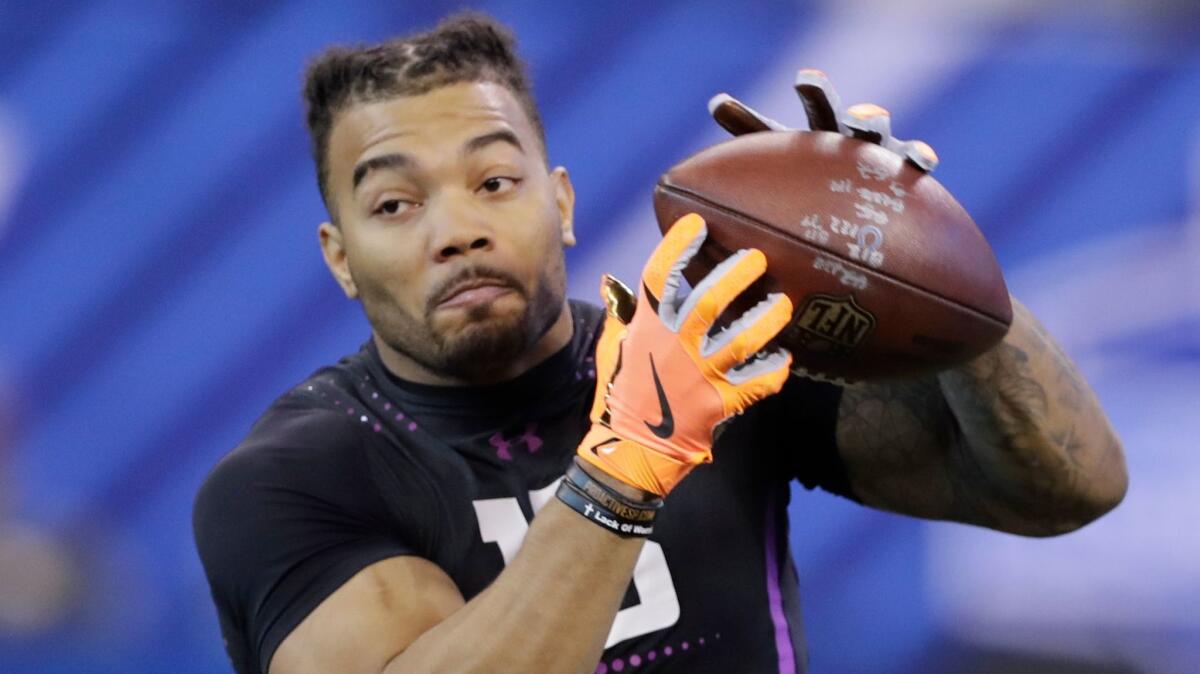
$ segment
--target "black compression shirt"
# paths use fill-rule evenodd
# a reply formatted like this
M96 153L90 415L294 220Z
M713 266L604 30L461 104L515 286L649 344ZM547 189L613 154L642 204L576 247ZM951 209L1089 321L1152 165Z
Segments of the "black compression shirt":
M469 601L497 576L515 553L535 512L548 501L585 431L594 385L592 353L602 317L599 308L573 301L574 335L569 345L519 378L489 388L428 387L398 380L385 370L372 343L313 376L278 399L254 425L247 438L215 467L196 497L194 532L217 609L228 653L237 672L265 672L278 645L317 605L365 566L396 555L419 555L441 566ZM789 479L851 497L834 441L834 419L840 388L792 377L781 393L758 404L728 426L714 448L714 463L700 466L673 491L639 560L628 593L614 623L598 671L804 672L806 660L796 577L787 543Z

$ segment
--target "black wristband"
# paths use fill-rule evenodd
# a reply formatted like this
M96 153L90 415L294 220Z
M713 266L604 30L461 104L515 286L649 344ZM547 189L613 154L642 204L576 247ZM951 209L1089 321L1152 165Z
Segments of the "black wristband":
M615 512L623 512L627 509L656 511L662 507L665 500L661 497L655 497L650 500L643 501L628 497L615 489L592 477L583 469L580 458L576 456L568 467L564 479L574 484L583 493L592 500ZM636 515L632 519L640 519Z
M556 494L559 500L589 520L622 537L647 537L653 533L653 522L658 509L630 509L645 519L628 519L598 503L594 502L577 486L565 478L560 484Z

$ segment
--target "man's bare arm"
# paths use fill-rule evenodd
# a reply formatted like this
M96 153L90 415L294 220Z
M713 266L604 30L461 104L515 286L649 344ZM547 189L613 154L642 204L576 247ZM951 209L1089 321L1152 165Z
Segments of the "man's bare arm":
M1014 322L1002 343L961 367L919 380L865 384L846 388L840 405L837 435L840 450L856 493L870 506L921 517L954 520L1026 535L1053 535L1077 529L1115 507L1126 491L1127 477L1121 445L1091 389L1073 363L1030 312L1014 299Z
M273 674L306 672L592 672L598 661L644 542L640 538L624 539L586 519L559 500L551 500L534 519L515 558L487 589L463 605L449 578L432 565L406 559L373 565L337 590L285 639L271 661ZM606 322L594 352L598 392L589 414L593 424L577 449L575 465L589 477L580 484L572 468L564 478L591 512L597 491L585 487L593 480L608 486L605 501L651 517L672 489L696 466L712 461L712 431L723 419L780 390L789 375L790 354L776 350L735 372L745 355L759 352L791 321L791 304L782 293L775 294L714 338L708 336L720 313L766 270L765 254L753 249L739 251L711 271L686 299L679 296L683 270L706 238L706 224L698 214L680 217L664 236L644 268L639 298L610 276L602 280ZM672 411L666 390L685 395ZM658 406L659 424L651 425L645 410ZM624 522L632 527L645 518Z
M302 674L322 672L370 673L435 672L529 672L536 671L593 672L629 581L644 539L618 537L552 499L533 520L519 553L488 588L465 604L453 581L434 564L418 557L395 557L367 567L326 599L281 644L271 662L271 674Z

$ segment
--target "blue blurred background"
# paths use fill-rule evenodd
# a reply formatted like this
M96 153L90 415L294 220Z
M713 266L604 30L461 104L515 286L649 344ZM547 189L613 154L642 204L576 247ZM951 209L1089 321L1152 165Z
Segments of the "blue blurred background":
M579 246L570 253L572 295L590 299L600 270L634 276L656 235L648 197L656 175L687 154L723 138L704 110L709 95L726 90L787 124L805 125L790 85L795 68L812 65L828 72L847 103L870 100L891 108L897 136L924 138L941 152L938 177L972 213L997 251L1013 292L1037 312L1088 374L1125 441L1133 484L1125 503L1105 519L1060 539L1034 540L875 513L824 494L797 491L791 508L813 672L1196 672L1200 663L1200 389L1200 16L1193 2L773 2L533 3L499 0L474 4L514 26L532 70L554 161L570 168L577 189ZM314 227L323 217L302 123L299 89L304 61L329 43L377 40L428 26L460 4L432 2L128 2L97 0L0 1L0 672L206 672L227 670L214 612L191 539L190 505L200 480L275 396L322 364L358 346L368 331L357 306L344 300L320 263Z

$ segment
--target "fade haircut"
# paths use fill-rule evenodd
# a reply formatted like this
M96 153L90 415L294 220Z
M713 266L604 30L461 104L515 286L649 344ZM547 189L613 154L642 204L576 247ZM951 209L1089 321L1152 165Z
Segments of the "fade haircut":
M331 47L310 63L306 73L304 92L307 125L311 138L319 188L327 209L336 222L337 218L328 179L328 143L337 116L349 107L404 96L420 95L441 87L463 82L491 82L507 87L523 108L536 133L542 154L546 156L544 129L532 93L525 65L516 54L516 40L508 29L488 16L473 11L449 17L429 31L373 45Z

